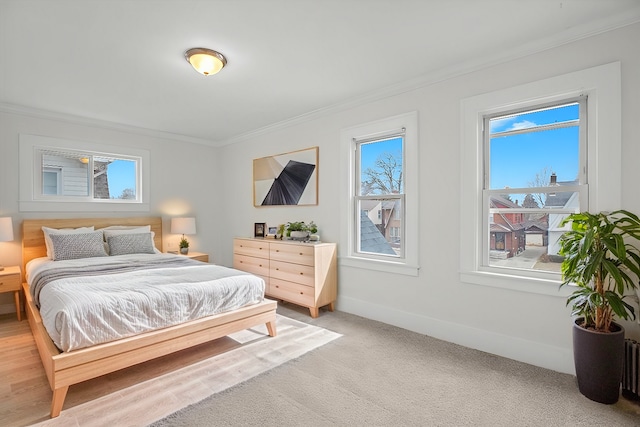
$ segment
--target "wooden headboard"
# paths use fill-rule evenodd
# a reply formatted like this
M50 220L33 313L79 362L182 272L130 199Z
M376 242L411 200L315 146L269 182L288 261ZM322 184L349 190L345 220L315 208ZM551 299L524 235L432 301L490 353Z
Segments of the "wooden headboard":
M59 228L72 228L93 226L97 229L109 226L116 225L134 226L139 225L151 225L151 231L155 233L154 243L157 248L162 250L162 217L124 217L122 218L86 218L64 219L27 219L23 221L22 226L23 237L22 241L23 263L23 272L27 262L35 258L46 256L46 247L42 227Z

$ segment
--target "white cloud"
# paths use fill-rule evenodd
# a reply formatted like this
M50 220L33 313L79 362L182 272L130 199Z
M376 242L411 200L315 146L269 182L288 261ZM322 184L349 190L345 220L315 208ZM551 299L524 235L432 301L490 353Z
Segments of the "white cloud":
M535 127L537 126L536 123L527 120L523 120L525 121L517 122L512 124L510 129L508 130L514 130L525 129Z

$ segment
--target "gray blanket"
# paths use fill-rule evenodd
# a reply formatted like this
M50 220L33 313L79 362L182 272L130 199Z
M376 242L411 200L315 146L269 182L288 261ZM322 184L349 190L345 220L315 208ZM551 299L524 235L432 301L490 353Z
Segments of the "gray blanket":
M94 276L121 273L132 271L145 270L170 267L179 267L195 265L203 265L202 262L185 257L181 258L139 260L134 262L101 265L76 267L67 267L45 270L35 275L30 285L30 292L34 302L39 309L40 303L39 298L41 290L49 283L56 280L70 277L87 276Z

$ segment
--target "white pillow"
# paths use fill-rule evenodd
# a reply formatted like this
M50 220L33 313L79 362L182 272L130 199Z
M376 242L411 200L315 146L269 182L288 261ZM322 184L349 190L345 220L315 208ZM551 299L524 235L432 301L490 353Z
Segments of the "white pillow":
M96 257L108 256L104 249L102 231L91 231L93 232L66 234L57 234L55 233L50 235L54 252L54 256L53 261L68 260Z
M42 229L44 234L46 249L47 247L47 257L54 260L54 251L52 242L50 236L52 234L74 234L85 233L94 231L94 226L76 228L56 229L42 226Z

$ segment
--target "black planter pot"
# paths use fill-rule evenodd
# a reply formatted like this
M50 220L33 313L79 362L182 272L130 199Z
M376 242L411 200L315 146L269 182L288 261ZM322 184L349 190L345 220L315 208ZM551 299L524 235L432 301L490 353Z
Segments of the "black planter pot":
M612 324L617 330L610 333L604 333L586 329L578 325L583 322L583 318L577 318L573 327L573 340L574 360L579 390L584 396L599 403L612 404L618 402L623 369L624 347L624 328L616 323Z

